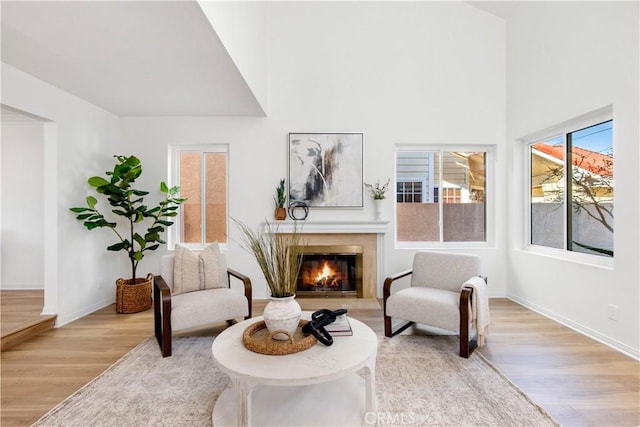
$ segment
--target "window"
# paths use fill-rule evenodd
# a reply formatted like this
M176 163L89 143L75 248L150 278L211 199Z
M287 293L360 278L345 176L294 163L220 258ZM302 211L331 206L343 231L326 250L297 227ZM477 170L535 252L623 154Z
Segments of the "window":
M419 181L413 181L409 180L405 181L397 181L396 188L396 196L397 202L408 203L422 203L423 199L424 189L426 185L426 181L422 179L416 178Z
M396 228L398 242L486 242L486 208L485 203L487 150L472 149L446 150L427 147L423 150L398 148L396 154Z
M170 163L172 184L180 186L180 195L187 199L181 207L175 225L171 228L170 243L180 243L188 246L199 247L211 242L217 241L222 244L227 243L227 166L228 150L226 145L217 144L202 146L176 146L170 147Z
M614 217L613 142L613 122L608 113L606 121L599 115L589 119L581 118L559 126L548 132L549 136L528 140L529 188L529 244L534 245L613 258Z

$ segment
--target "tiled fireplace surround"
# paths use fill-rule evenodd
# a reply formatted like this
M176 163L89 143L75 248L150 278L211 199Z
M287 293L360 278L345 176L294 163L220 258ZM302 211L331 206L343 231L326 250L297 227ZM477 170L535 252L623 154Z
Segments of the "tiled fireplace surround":
M363 298L377 298L377 284L383 276L384 256L384 235L388 230L389 221L350 221L328 220L326 221L299 221L295 226L303 236L303 241L308 245L358 245L363 247L363 258L362 262L363 274ZM291 221L271 223L272 229L277 227L278 233L292 233L295 224Z

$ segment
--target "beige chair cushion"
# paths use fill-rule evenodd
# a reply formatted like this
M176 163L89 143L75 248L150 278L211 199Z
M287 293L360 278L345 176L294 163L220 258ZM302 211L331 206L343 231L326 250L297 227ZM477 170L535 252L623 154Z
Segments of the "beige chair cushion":
M228 280L226 272L226 263L224 258L220 252L217 242L213 242L200 252L196 252L180 245L176 245L173 260L172 282L169 286L171 287L173 296L206 289L228 288ZM169 277L163 269L162 274L164 278ZM167 265L164 261L162 265Z
M476 276L481 274L481 264L480 259L477 255L444 253L438 252L417 252L414 257L411 280L411 287L427 287L447 290L452 292L459 293L462 284L472 276Z
M388 298L386 304L386 315L395 318L411 321L437 327L458 333L460 320L459 311L459 301L460 295L459 290L455 292L440 289L421 287L411 287L399 291Z
M185 293L178 295L172 296L171 323L172 333L200 327L213 324L231 319L237 319L248 315L248 305L245 296L226 288L218 288L195 292Z

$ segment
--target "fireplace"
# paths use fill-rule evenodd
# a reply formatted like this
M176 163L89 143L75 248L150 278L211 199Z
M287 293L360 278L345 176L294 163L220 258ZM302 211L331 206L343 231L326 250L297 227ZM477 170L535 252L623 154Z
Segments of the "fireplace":
M302 251L302 262L300 272L298 276L296 292L297 296L330 297L355 297L362 298L363 294L362 287L363 246L335 245L326 245L324 246L303 246Z

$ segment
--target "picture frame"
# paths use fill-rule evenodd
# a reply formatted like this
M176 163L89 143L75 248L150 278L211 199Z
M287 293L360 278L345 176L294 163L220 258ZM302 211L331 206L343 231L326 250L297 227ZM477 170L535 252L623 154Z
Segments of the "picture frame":
M288 141L289 153L289 203L302 202L312 208L364 208L364 191L363 187L364 167L364 134L360 132L348 133L289 133Z

